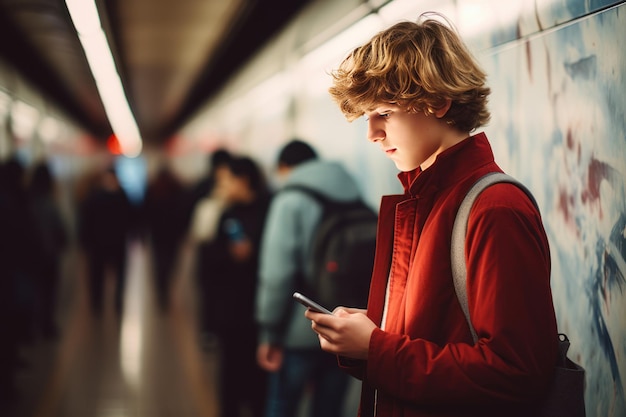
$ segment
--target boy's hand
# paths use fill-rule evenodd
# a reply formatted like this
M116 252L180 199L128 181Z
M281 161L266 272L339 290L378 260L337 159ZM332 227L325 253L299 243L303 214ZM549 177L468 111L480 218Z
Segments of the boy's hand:
M354 359L367 359L371 335L373 331L377 326L364 314L365 310L355 309L348 309L341 307L335 310L332 315L315 312L309 309L305 312L305 316L312 321L312 328L318 335L322 349L328 352Z

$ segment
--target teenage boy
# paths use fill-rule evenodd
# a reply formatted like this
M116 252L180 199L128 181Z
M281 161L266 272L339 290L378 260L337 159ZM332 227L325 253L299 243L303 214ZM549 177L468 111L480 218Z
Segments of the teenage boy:
M360 409L360 416L531 416L550 382L557 357L558 336L550 286L550 252L540 214L525 193L512 184L495 184L480 194L470 214L466 238L467 292L471 321L479 337L475 344L454 289L450 257L451 233L456 211L471 185L486 173L503 171L496 163L485 133L471 133L488 121L486 74L481 70L455 31L435 17L422 16L418 22L400 22L374 36L370 41L354 50L333 73L334 84L329 91L349 121L365 115L368 125L368 139L380 147L401 172L398 176L404 188L404 194L383 197L380 205L378 243L367 311L340 307L331 315L306 311L323 350L339 355L340 366L363 381Z

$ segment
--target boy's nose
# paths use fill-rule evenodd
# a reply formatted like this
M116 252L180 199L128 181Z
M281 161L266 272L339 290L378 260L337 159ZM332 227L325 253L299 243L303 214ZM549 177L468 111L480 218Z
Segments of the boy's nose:
M380 141L384 139L386 135L384 131L381 129L377 128L373 125L371 121L368 121L368 124L367 137L369 141L374 142Z

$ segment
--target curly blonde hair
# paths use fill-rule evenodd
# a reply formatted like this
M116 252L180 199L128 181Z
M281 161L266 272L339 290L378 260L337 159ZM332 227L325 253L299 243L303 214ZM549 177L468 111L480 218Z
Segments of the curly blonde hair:
M409 111L431 113L444 105L449 98L452 103L443 120L462 131L469 132L488 122L490 114L487 108L487 100L490 90L485 84L486 76L456 32L438 20L422 15L419 22L400 22L377 34L367 43L353 50L332 74L333 84L329 92L349 121L356 119L382 103L393 103L405 108Z

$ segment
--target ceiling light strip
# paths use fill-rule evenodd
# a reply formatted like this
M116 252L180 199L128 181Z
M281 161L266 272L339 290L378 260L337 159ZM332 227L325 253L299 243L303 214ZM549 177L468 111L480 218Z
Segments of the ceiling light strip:
M135 120L129 105L104 32L102 28L95 2L87 0L65 0L68 10L86 55L92 74L94 78L109 121L114 133L118 140L123 154L128 157L134 157L140 154L142 147L142 140Z

